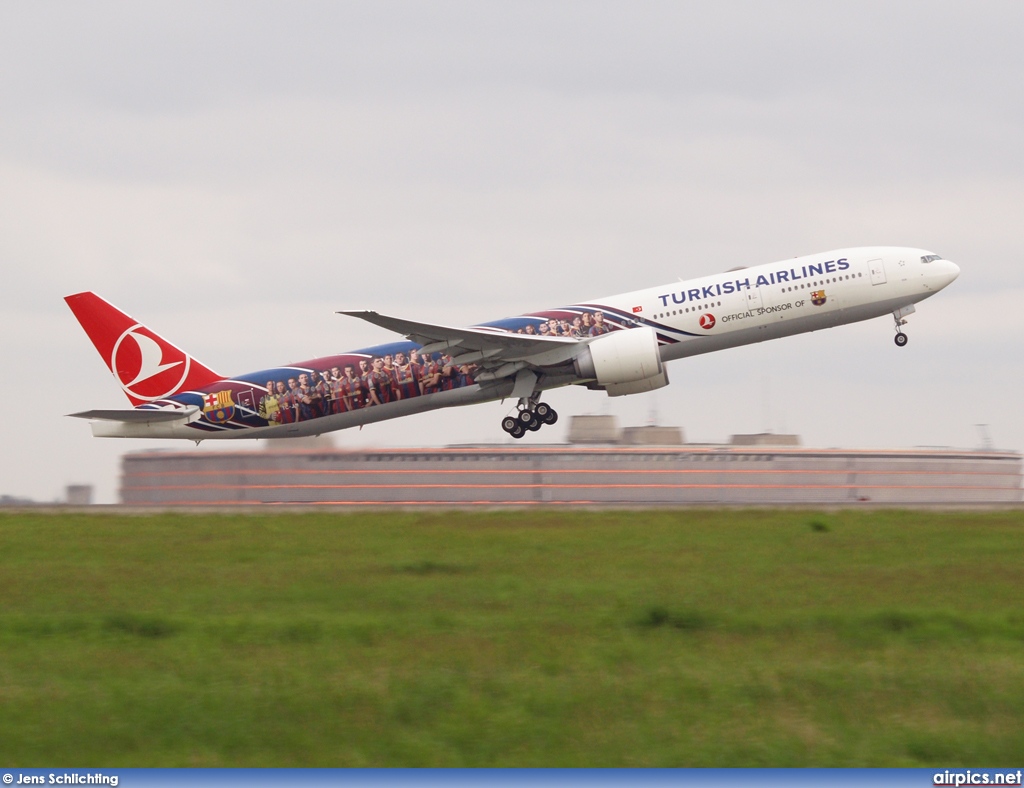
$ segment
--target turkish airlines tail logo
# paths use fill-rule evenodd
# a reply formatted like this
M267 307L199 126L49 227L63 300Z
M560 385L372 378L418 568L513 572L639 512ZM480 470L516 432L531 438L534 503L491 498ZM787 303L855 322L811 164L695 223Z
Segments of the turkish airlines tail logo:
M107 365L133 404L138 405L171 396L183 390L200 388L223 378L146 327L90 292L69 296L65 299Z
M132 381L124 384L128 389L140 382L148 380L164 371L174 368L188 362L176 361L166 364L162 362L164 357L163 350L157 341L138 331L130 331L123 336L132 337L138 347L141 357L138 372Z

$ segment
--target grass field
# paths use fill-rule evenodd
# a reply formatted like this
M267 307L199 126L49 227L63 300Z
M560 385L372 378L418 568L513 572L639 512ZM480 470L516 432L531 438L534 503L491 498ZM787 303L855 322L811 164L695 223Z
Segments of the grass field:
M112 515L0 515L0 762L7 766L883 766L1020 766L1024 739L1024 513L689 511L569 512L116 516Z

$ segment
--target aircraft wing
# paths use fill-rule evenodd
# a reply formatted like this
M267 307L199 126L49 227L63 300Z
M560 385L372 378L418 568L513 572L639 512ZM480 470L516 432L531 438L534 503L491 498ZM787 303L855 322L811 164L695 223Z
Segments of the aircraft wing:
M422 346L425 352L448 351L457 363L475 363L484 368L497 369L511 362L524 362L518 367L557 363L569 360L578 352L580 340L564 337L546 337L538 335L524 335L493 328L458 328L425 323L382 315L373 311L341 311L337 313L358 318L404 335L410 340Z

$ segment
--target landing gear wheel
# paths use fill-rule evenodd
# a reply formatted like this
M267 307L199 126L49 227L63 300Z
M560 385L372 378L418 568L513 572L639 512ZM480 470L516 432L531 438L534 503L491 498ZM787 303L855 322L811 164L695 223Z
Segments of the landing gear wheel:
M903 347L907 344L908 340L908 336L901 332L899 332L895 335L894 340L895 344L899 347Z
M528 431L537 431L546 424L553 424L558 420L558 415L551 406L543 402L537 402L537 393L528 397L519 398L518 411L506 416L502 421L502 429L515 438L521 438Z

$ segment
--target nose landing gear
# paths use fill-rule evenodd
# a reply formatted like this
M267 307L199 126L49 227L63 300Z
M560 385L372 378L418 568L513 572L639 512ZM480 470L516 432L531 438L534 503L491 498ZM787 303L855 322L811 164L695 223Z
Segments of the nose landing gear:
M521 439L527 431L536 431L546 424L553 424L558 420L557 412L547 404L542 402L537 402L533 397L520 400L518 411L515 415L508 415L501 422L502 429L516 439Z
M908 342L908 336L902 332L902 327L908 323L905 317L915 311L915 307L912 304L895 310L892 314L894 318L896 334L893 340L897 346L903 348Z
M895 333L894 341L897 346L902 348L908 343L908 337L902 330L902 326L906 325L907 321L894 313L895 325L896 335Z

